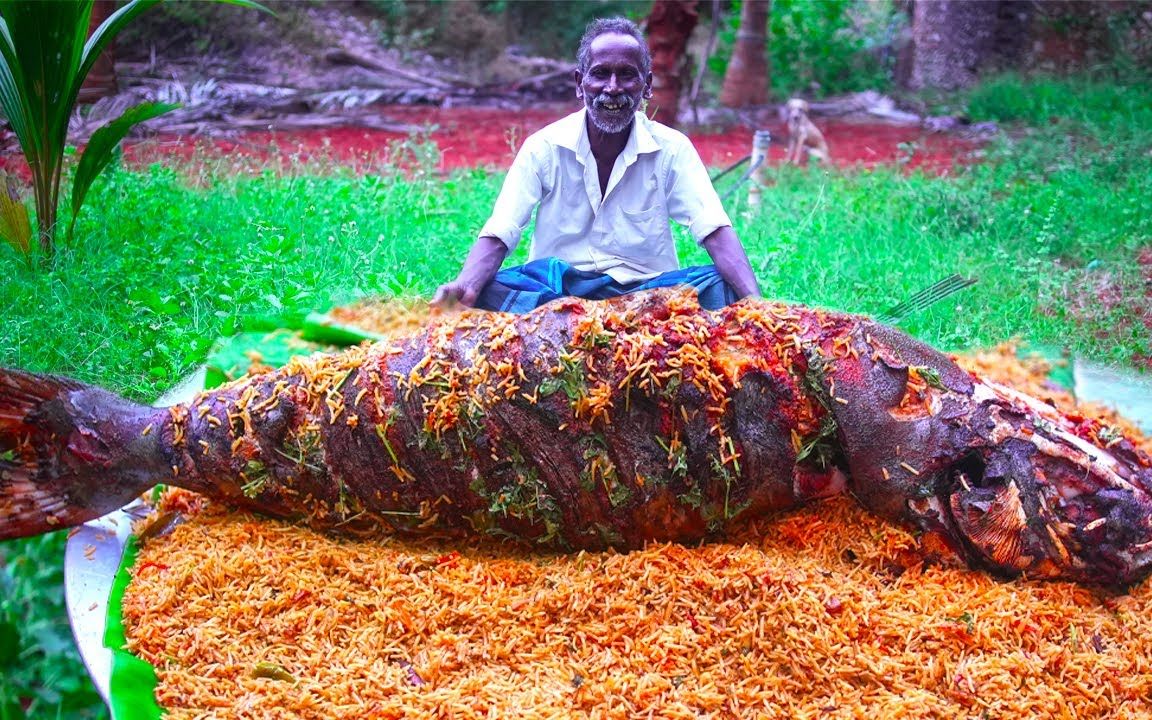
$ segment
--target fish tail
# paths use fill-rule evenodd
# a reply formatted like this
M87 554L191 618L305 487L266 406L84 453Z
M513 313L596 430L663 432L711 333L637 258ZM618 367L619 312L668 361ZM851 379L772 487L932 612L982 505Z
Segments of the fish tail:
M35 535L80 524L118 509L160 481L165 463L159 439L146 429L155 410L68 379L0 368L0 540Z

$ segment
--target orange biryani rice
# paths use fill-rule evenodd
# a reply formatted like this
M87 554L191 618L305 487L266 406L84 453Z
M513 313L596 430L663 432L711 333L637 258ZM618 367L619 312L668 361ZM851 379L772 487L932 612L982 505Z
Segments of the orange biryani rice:
M449 544L397 540L351 541L225 509L182 491L172 491L160 503L188 516L171 534L144 542L122 608L129 649L158 668L157 700L172 718L735 718L1022 717L1101 718L1152 717L1152 582L1123 594L1066 583L1002 582L963 567L947 553L920 548L912 534L866 513L845 497L763 519L729 541L693 548L659 543L633 553L544 554L488 540ZM1049 367L1040 359L1017 362L1015 348L1008 345L959 360L963 366L1067 409L1108 416L1109 422L1135 429L1104 408L1086 407L1043 380ZM398 314L366 306L344 311L344 320L386 329L410 326Z

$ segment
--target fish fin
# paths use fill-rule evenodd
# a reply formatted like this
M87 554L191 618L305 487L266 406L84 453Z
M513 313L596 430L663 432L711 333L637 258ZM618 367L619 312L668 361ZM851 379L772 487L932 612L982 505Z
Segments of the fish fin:
M139 444L132 445L123 440L151 410L69 379L37 375L0 368L0 540L34 535L81 524L119 508L156 483L153 461L123 462L141 451Z

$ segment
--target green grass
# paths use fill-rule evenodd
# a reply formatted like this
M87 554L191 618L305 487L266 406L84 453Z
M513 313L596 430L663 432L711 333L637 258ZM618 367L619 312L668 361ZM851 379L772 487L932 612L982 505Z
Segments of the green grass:
M1148 332L1137 316L1151 311L1134 258L1152 243L1152 219L1145 206L1152 192L1152 91L1145 87L1005 78L982 86L967 98L972 117L1022 123L989 150L989 162L945 179L883 170L874 172L775 171L761 211L753 216L738 204L729 209L768 296L861 312L879 312L952 271L978 277L980 285L905 321L906 330L945 349L987 346L1016 336L1123 364L1152 353ZM202 360L210 342L255 315L303 313L370 294L429 295L436 285L452 277L499 190L500 175L482 171L462 172L444 180L424 171L409 179L390 173L360 177L323 162L300 175L236 173L229 159L195 165L114 171L96 186L76 232L83 246L62 249L51 272L25 270L9 251L0 248L0 365L64 374L111 388L139 400L148 401ZM0 720L21 716L21 701L31 717L103 717L70 641L61 592L62 533L47 538L0 543ZM682 240L682 263L707 262L701 250ZM1096 301L1101 292L1123 301Z

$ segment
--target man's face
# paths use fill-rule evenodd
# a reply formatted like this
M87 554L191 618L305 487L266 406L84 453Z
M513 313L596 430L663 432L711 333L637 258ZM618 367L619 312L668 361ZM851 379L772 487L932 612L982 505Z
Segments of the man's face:
M586 74L576 70L577 97L583 100L594 126L605 133L620 133L628 128L643 98L651 97L651 72L642 77L641 70L642 54L638 41L631 36L608 32L595 38L590 47L590 62Z

